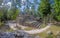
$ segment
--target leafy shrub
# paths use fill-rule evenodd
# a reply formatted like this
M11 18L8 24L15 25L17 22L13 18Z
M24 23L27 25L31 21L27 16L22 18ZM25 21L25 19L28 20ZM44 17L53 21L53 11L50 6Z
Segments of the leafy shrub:
M60 15L58 15L53 18L57 21L60 21Z
M4 22L0 22L0 26L1 28L4 24Z

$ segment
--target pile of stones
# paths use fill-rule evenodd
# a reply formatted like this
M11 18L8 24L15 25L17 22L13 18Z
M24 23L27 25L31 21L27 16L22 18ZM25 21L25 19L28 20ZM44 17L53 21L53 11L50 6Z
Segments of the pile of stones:
M35 38L35 37L26 33L22 31L15 31L13 32L0 32L0 38Z

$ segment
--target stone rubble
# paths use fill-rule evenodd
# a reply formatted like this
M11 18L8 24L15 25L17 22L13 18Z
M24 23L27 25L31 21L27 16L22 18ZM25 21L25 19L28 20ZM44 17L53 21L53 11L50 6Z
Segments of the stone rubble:
M13 32L0 32L0 38L35 38L35 37L26 33L22 31L15 31Z

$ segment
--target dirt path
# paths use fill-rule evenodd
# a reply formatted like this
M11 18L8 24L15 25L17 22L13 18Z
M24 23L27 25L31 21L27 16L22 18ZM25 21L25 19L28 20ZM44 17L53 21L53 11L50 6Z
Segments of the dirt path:
M29 34L35 34L43 32L48 29L51 25L52 24L48 24L45 28L38 29L27 31L25 30L23 31ZM16 26L16 23L12 24L14 23L10 24L9 23L10 28L12 28L14 30L19 30L13 26ZM23 28L26 28L22 26L20 26ZM19 25L19 24L18 23L18 25Z
M32 30L28 31L24 31L30 34L35 34L43 32L49 28L51 26L46 26L45 28L39 29Z

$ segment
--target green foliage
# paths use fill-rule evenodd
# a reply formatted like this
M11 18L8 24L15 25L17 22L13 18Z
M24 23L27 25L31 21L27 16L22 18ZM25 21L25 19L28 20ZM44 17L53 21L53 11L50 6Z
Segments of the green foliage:
M0 19L2 20L6 20L7 16L6 13L7 15L7 7L6 6L2 6L0 9Z
M4 25L4 22L6 18L7 9L4 5L1 9L0 7L0 27Z
M19 9L14 10L16 9L11 9L9 10L7 15L8 19L13 19L11 20L15 19L16 19L16 18L19 13Z
M49 0L41 0L38 10L38 11L44 15L45 16L47 16L47 14L50 14L51 10L50 12L51 8L49 1L50 2Z
M50 0L41 0L38 8L38 13L39 17L41 17L44 24L47 24L48 20L48 14L50 17L51 13L51 7Z
M57 21L60 21L60 15L58 15L53 18Z
M13 13L13 11L12 10L8 10L7 14L7 18L10 20Z
M18 8L17 10L16 8L16 12L12 15L12 19L16 19L17 15L18 17L19 12Z
M1 21L12 20L12 19L16 19L17 16L19 12L19 9L16 8L16 5L14 0L12 0L11 4L12 3L10 10L9 8L8 10L8 7L4 5L1 7L0 8L0 17Z
M47 38L53 38L53 35L48 35Z
M58 21L60 21L60 0L54 0L54 12L55 14L54 19Z
M3 12L1 8L0 11L0 20L3 16Z
M1 27L5 24L4 23L3 21L2 23L0 19L0 27Z

